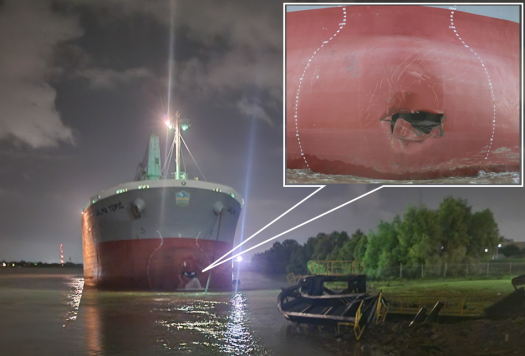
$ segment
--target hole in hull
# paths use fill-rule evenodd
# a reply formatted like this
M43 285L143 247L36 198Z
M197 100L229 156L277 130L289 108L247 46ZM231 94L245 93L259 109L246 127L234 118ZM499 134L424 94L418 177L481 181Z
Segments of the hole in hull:
M412 113L396 113L392 115L391 125L392 133L394 132L395 123L398 119L402 119L406 121L412 125L415 129L423 133L429 134L435 127L441 127L442 120L443 118L443 114L435 114L422 111Z

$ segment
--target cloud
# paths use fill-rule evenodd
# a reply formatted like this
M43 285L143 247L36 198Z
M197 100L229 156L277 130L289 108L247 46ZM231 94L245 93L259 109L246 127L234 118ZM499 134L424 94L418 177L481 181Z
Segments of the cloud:
M206 2L163 0L111 0L60 0L66 4L75 4L87 6L99 10L101 15L105 14L115 18L130 18L137 15L148 16L165 25L171 25L171 15L174 14L175 24L178 28L185 26L190 30L188 36L195 41L211 44L219 37L229 45L240 46L247 45L256 49L262 47L270 47L276 50L282 50L282 1L270 0L264 2L219 0Z
M148 17L165 26L168 32L172 19L176 31L184 34L184 41L198 46L198 52L189 58L182 56L174 66L173 94L181 100L215 100L235 107L243 117L259 119L273 126L277 123L269 111L279 110L282 105L282 2L215 1L206 4L182 1L150 0L112 0L5 0L0 7L0 119L0 140L7 139L36 148L56 146L62 142L73 142L73 131L64 125L55 107L56 92L49 82L66 78L86 78L91 89L110 90L144 80L154 81L167 88L166 72L159 75L158 68L139 67L118 69L98 65L93 67L93 62L85 50L71 41L84 35L77 16L84 10L96 11L101 26L117 19L133 22L137 16ZM132 52L123 55L132 56Z
M115 89L119 85L127 84L139 80L152 78L153 74L147 68L137 68L120 71L111 69L97 68L84 68L75 73L75 76L79 77L83 77L89 80L89 84L92 89Z
M256 113L255 117L272 125L272 118L265 112L269 109L281 109L282 102L282 2L274 0L261 2L249 1L219 1L207 2L152 0L148 1L138 0L68 0L68 2L98 10L100 24L108 23L108 17L133 21L138 16L148 17L165 26L168 32L172 17L176 33L184 33L184 41L199 45L198 53L188 58L182 55L174 66L174 74L173 93L183 100L199 100L212 98L233 103L242 115ZM106 72L101 69L96 71L84 71L82 75L91 80L91 87L107 87L125 73ZM256 104L247 105L247 91L259 97L264 96L272 99ZM167 80L159 78L159 82L167 87Z
M33 148L56 146L61 142L73 142L72 130L64 125L55 107L56 91L47 82L51 67L54 47L58 44L82 36L82 31L75 16L52 12L50 2L38 0L4 0L0 9L0 139L10 139L17 143L24 143Z
M253 101L250 101L248 98L244 97L238 101L236 106L240 113L250 118L254 118L259 119L267 123L273 127L273 121L267 113L265 109L259 104Z
M10 159L14 160L23 159L34 158L40 160L64 160L73 159L71 153L63 153L57 154L56 150L45 149L33 150L30 145L26 147L12 147L6 148L4 147L0 148L0 159Z
M282 20L279 14L281 8L277 2L264 3L246 2L221 2L212 6L198 7L187 3L178 7L186 16L177 16L177 24L181 24L189 28L188 37L200 43L204 49L197 58L193 58L180 65L177 77L177 86L182 91L192 88L194 83L199 83L201 90L200 94L204 96L212 93L227 96L235 95L241 99L236 100L236 108L244 117L260 119L273 127L276 123L268 113L269 109L280 109L282 102ZM272 99L262 102L259 97L268 97ZM248 98L247 93L253 93L253 98Z
M117 18L127 18L132 17L138 14L152 17L161 22L168 24L170 23L170 12L171 10L170 1L176 6L178 2L167 0L150 0L146 1L140 0L68 0L59 0L57 1L63 4L68 5L74 4L84 6L99 10L101 16L109 15L113 21ZM100 20L104 21L105 19L101 17Z

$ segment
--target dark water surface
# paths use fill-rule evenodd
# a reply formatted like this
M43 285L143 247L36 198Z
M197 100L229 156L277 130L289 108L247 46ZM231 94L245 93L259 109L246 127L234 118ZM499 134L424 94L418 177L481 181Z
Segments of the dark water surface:
M81 270L51 269L0 269L0 355L159 355L172 354L209 355L351 355L356 343L335 341L332 332L296 327L285 319L277 310L276 303L279 287L286 286L286 280L274 280L255 274L241 274L241 291L225 293L168 293L146 292L112 292L84 289Z

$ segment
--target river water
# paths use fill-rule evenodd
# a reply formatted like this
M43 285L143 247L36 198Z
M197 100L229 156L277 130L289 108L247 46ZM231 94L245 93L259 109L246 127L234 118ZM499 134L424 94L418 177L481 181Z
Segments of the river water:
M164 355L168 354L215 355L351 355L356 345L353 341L335 341L333 332L294 326L277 311L276 302L280 287L286 286L286 279L273 280L257 274L241 274L241 286L240 291L225 293L176 293L140 292L116 292L100 291L84 288L81 269L20 269L0 268L0 355L7 355Z
M451 177L423 180L389 180L366 178L349 175L333 175L318 173L312 171L308 169L286 169L286 185L311 184L318 184L322 185L331 184L379 184L394 185L398 184L415 185L430 185L434 184L445 185L516 185L520 184L520 176L519 172L494 173L481 171L475 176L469 177Z

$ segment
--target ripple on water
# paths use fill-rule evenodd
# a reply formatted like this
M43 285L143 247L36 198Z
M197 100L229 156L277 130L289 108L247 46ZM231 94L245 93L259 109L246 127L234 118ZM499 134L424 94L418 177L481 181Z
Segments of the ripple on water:
M66 303L69 308L67 313L65 317L65 322L76 320L78 313L84 287L84 278L70 277L66 283L69 287L69 291L67 295L67 299ZM63 325L65 328L66 324Z
M241 292L233 296L229 301L192 300L174 300L173 304L156 310L163 313L163 317L156 322L165 328L165 334L158 340L164 348L171 350L177 350L189 353L240 355L270 355L269 351L264 348L250 330L249 325L249 315L246 304L246 298Z
M286 178L286 184L378 184L413 184L415 185L424 184L469 185L481 185L485 184L508 185L520 184L520 179L519 172L509 172L497 173L481 171L475 176L471 177L451 177L423 180L388 180L367 178L348 175L332 175L313 172L309 169L287 169Z

